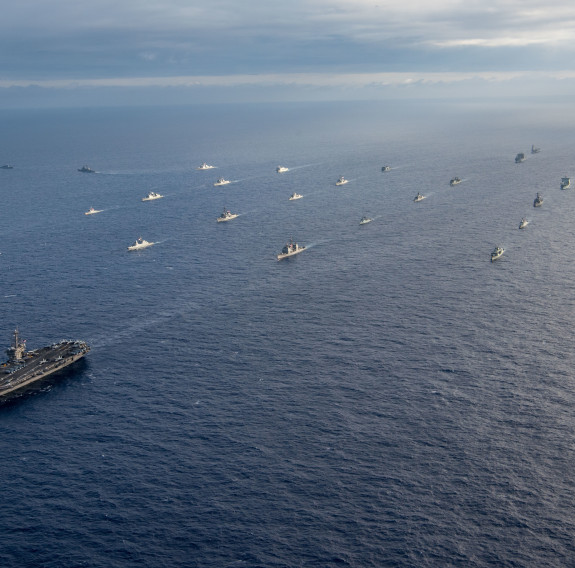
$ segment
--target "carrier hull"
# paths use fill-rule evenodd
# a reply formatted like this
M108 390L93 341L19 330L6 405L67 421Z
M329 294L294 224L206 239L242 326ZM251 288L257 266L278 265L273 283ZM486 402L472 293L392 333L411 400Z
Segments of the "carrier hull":
M9 360L0 365L0 397L13 393L62 370L84 357L90 351L90 347L83 341L61 341L61 342L33 351L23 351L23 343L17 357L12 356ZM11 356L17 351L12 348L8 352Z

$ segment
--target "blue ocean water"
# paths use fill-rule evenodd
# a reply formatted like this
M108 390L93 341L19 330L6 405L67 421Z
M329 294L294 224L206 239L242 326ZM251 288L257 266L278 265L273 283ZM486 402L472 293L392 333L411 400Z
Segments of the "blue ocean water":
M259 567L508 566L535 567L575 565L575 391L572 329L575 316L575 190L559 190L561 176L575 177L575 125L570 109L541 103L419 102L201 106L184 108L43 110L0 113L0 162L14 164L13 170L0 170L0 304L6 348L16 325L32 348L63 338L86 339L93 349L82 363L0 406L2 495L0 565L10 567ZM309 249L280 263L275 256L291 236ZM157 244L138 253L125 250L139 235ZM229 223L215 223L224 207L241 215ZM152 189L166 197L146 204L140 200ZM498 262L488 260L496 244L507 250ZM531 205L538 190L546 201L538 210ZM222 188L212 186L220 175L234 182ZM518 151L527 154L524 164L513 163ZM448 180L457 175L464 181L451 189ZM517 230L523 216L531 220L526 230ZM195 170L205 160L217 169ZM85 163L97 174L76 172ZM104 212L85 217L90 205ZM335 187L340 174L351 183ZM375 220L359 227L363 214ZM287 201L296 190L304 199ZM419 190L427 199L412 203ZM543 149L531 156L531 143ZM277 175L278 164L291 170Z

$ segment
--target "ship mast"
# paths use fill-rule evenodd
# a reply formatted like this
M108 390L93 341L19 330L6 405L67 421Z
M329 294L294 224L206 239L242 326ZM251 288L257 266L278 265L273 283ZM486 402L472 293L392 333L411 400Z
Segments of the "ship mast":
M14 334L13 341L11 347L7 351L8 356L11 361L21 361L25 353L25 342L21 342L19 337L19 333L18 329L14 329Z

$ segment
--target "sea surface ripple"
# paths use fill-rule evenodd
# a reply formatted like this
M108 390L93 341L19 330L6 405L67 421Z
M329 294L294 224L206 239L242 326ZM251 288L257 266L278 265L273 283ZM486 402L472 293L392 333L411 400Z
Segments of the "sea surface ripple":
M32 349L62 338L85 339L93 350L79 365L0 406L2 499L0 566L52 568L215 567L551 567L575 565L575 397L573 344L575 261L575 190L559 190L561 176L575 177L575 128L561 115L543 112L541 104L421 103L228 105L165 109L91 109L0 112L0 160L15 166L0 172L0 303L6 347L16 325ZM291 237L309 249L280 263L274 257ZM130 254L126 249L139 235L157 244ZM224 207L241 215L228 223L215 223ZM496 263L488 260L496 244L507 251ZM155 190L166 197L144 204L140 198ZM538 190L546 200L539 210L531 206ZM212 186L220 175L234 182L224 187ZM457 174L464 182L451 189L448 181ZM208 171L195 170L204 161L218 167ZM515 165L514 156L523 150L527 161ZM526 230L517 230L523 216L531 220ZM543 148L540 154L528 153L532 143ZM86 163L96 174L77 172ZM335 187L340 174L351 183ZM84 216L91 205L103 213ZM375 220L359 227L362 214ZM287 201L296 190L304 199ZM414 204L418 190L427 198Z

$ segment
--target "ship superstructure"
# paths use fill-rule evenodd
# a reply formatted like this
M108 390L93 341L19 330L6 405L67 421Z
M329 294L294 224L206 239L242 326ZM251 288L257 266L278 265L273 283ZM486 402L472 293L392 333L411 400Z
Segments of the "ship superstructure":
M12 345L7 350L8 360L0 364L0 397L16 391L57 372L63 369L81 358L89 352L90 348L84 341L76 340L64 340L36 350L26 351L26 342L21 340L18 330L14 330Z

